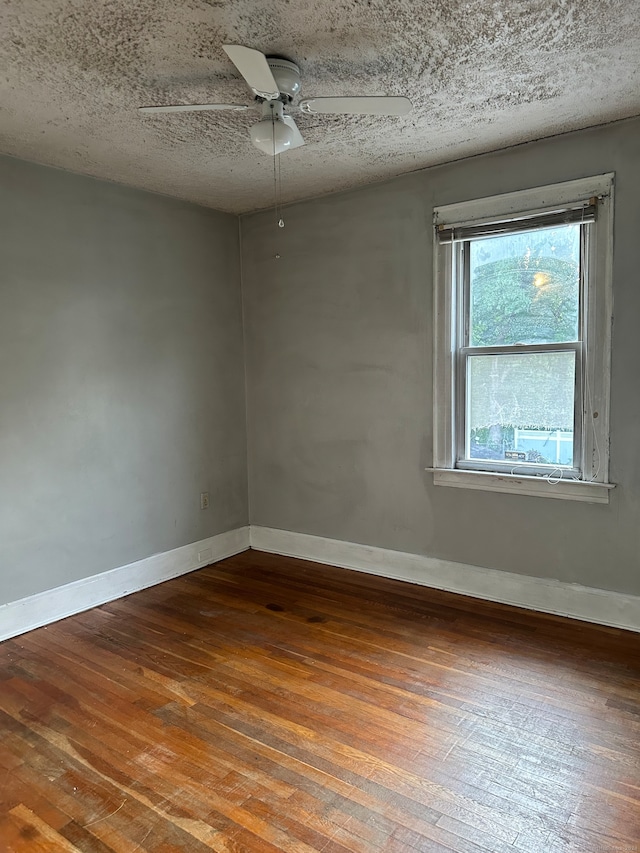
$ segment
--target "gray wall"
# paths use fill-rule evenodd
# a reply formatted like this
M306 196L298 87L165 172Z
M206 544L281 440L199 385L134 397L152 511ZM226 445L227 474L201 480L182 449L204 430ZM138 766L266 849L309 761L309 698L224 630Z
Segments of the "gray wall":
M286 228L277 229L272 212L242 218L242 251L247 371L251 523L389 548L503 570L640 594L640 348L639 344L640 292L638 252L640 180L640 122L636 120L569 135L404 176L387 183L293 206L285 211ZM616 171L613 365L611 427L611 479L618 484L608 506L436 487L424 467L432 464L432 206L606 172Z
M233 216L11 159L0 159L0 553L0 604L247 524L246 446L242 320L239 280L238 220ZM200 491L211 492L211 509L200 511Z

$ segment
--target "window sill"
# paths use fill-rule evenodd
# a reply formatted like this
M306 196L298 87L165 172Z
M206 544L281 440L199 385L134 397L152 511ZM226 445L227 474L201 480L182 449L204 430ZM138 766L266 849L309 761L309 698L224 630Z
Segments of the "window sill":
M428 468L433 473L435 485L487 491L522 494L532 496L596 503L609 503L609 491L614 488L614 484L566 480L549 482L545 477L504 474L456 469Z

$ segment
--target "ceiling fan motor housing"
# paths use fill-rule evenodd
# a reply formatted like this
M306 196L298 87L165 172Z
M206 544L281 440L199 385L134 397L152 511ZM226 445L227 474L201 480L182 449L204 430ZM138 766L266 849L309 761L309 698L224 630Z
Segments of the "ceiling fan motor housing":
M277 57L270 57L266 57L268 65L271 70L278 87L279 92L286 97L287 102L291 102L299 93L301 89L301 80L300 69L294 62Z

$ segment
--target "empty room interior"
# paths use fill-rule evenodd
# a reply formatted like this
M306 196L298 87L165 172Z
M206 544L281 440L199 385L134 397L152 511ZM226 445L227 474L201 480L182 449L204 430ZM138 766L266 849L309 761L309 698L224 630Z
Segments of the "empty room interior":
M183 0L4 0L0 8L0 853L638 853L640 846L640 296L640 12L636 0L396 0Z

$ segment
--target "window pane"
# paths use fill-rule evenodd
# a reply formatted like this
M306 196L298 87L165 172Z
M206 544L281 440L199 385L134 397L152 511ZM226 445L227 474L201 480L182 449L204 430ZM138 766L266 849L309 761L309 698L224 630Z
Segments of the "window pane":
M572 224L470 241L470 346L486 346L574 341L578 339L579 291L580 224Z
M514 466L528 463L573 466L574 399L575 379L575 352L570 352L471 356L467 357L466 459L511 461Z

